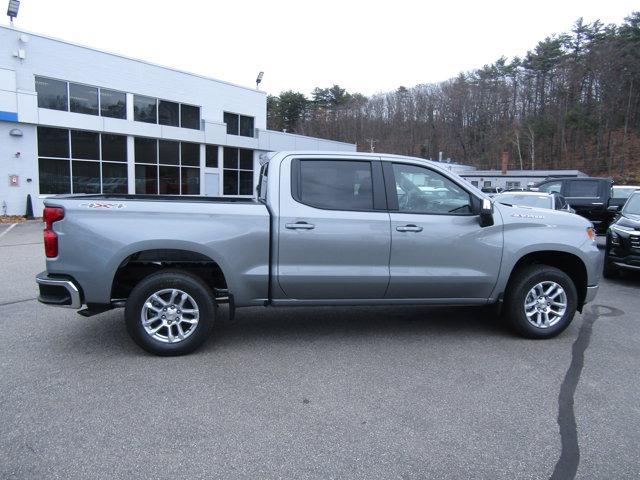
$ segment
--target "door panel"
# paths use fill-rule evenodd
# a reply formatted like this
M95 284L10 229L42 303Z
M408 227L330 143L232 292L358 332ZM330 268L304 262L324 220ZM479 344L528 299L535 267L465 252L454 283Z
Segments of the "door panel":
M370 162L348 162L336 160L336 165L328 164L324 159L313 165L301 163L302 167L293 168L294 175L287 175L288 167L284 161L281 179L277 275L279 285L287 298L304 300L311 299L358 299L383 298L389 281L390 220L387 210L374 211L373 185L378 185L375 177L372 182ZM288 186L293 184L291 177L305 179L292 187L295 193ZM350 208L348 207L368 209L360 211L338 210L333 208ZM321 208L301 202L307 202L325 206ZM379 174L382 185L381 168Z
M503 239L501 220L497 214L494 225L482 228L479 224L478 216L473 214L472 197L464 187L437 171L418 165L386 164L384 170L390 207L398 211L390 213L392 242L390 261L390 282L386 298L426 298L430 299L463 298L488 298L497 280L501 260Z
M479 227L478 216L458 216L391 213L392 239L390 270L390 282L386 298L488 298L496 282L501 260L502 244L501 226ZM399 231L408 224L422 229L418 231Z

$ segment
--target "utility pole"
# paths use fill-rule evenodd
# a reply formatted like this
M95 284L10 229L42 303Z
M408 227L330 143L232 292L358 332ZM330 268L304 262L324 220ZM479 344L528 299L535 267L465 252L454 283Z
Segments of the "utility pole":
M378 141L372 138L367 138L369 139L364 139L370 143L370 151L372 154L375 150L375 143L379 142Z

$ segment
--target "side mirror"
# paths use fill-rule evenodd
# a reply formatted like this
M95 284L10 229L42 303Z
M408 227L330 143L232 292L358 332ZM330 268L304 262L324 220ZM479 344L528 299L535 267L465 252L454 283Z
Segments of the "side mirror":
M611 205L607 207L607 211L611 213L617 213L620 211L621 207L618 205Z
M479 223L481 227L485 227L494 225L493 212L493 206L492 202L488 199L483 199L481 205L479 216Z

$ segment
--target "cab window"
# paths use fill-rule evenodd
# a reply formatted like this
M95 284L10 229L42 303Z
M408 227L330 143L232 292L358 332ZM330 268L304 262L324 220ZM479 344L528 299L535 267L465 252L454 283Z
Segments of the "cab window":
M398 164L393 164L393 169L396 185L396 190L399 212L404 213L431 214L468 214L472 213L470 194L461 187L446 177L432 170L414 165Z
M314 207L323 209L360 211L373 209L373 189L371 161L319 160L300 160L299 165L298 179L299 191L294 191L294 198L304 204Z

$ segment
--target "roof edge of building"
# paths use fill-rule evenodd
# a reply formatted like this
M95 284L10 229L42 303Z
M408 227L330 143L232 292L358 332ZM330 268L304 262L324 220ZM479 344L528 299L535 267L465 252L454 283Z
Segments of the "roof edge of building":
M29 35L52 41L57 42L84 49L144 64L154 67L172 71L178 73L195 77L219 83L246 90L266 96L267 92L231 82L187 71L137 58L126 56L126 55L89 46L62 39L18 28L14 28L3 25L0 25L0 29Z

